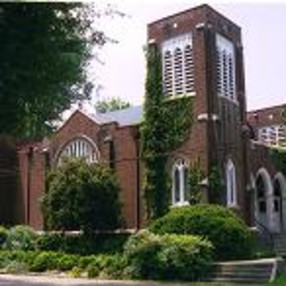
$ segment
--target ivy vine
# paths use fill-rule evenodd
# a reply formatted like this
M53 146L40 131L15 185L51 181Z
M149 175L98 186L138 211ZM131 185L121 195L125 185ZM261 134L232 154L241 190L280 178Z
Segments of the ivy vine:
M166 169L167 160L172 151L179 147L185 140L189 134L192 121L192 101L190 97L184 97L172 99L166 97L163 92L161 55L156 44L149 44L147 51L147 67L146 88L144 108L144 121L141 127L142 143L142 156L144 161L145 179L145 184L144 188L147 207L147 214L149 219L157 218L163 215L167 212L170 200L170 180L169 175Z
M270 157L273 163L277 169L281 171L285 176L286 174L286 150L281 148L282 149L276 148L271 148L270 151Z

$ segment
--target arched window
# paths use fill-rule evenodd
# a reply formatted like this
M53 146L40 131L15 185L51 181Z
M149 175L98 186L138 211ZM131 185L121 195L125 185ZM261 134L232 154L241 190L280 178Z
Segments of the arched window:
M83 158L89 163L97 162L98 160L98 152L96 147L94 143L88 138L83 137L79 137L67 143L62 149L59 154L57 162L60 165L64 157L70 157Z
M227 198L227 206L236 206L237 204L236 184L236 172L235 167L232 161L230 159L227 164L226 171Z
M186 162L182 159L179 159L174 163L172 173L172 204L175 205L184 205L188 204L188 166Z
M265 213L267 212L266 197L266 185L263 176L260 174L259 174L256 180L256 186L257 198L258 212L261 213Z

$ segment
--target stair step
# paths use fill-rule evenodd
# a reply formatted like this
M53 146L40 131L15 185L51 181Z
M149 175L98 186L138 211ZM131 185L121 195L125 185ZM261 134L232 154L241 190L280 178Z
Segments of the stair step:
M214 268L209 277L206 281L219 282L242 283L262 283L269 282L272 277L273 268L277 261L281 261L276 259L266 259L247 261L238 261L222 262L214 264Z
M269 277L271 275L271 271L265 272L256 272L256 273L249 271L251 272L233 272L229 271L231 272L214 272L212 273L212 277L234 277L232 276L239 277Z
M230 277L232 278L226 277L217 277L215 278L211 278L206 280L209 282L221 282L238 283L265 283L269 281L269 278L252 278L250 277L246 278L238 277L240 278L234 277Z

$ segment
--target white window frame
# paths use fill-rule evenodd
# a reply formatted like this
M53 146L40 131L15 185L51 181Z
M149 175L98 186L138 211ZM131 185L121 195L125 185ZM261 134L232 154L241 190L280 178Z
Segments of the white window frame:
M234 164L232 160L229 159L226 166L226 180L227 202L227 206L230 207L237 207L237 193L236 174L236 169Z
M56 157L57 159L56 163L59 165L62 163L63 158L68 157L80 158L84 158L85 159L87 163L95 163L99 161L99 153L98 149L96 145L89 137L85 136L77 136L63 145L59 150L59 151Z
M221 35L217 33L216 36L216 41L217 61L216 65L217 75L219 75L217 79L217 91L218 95L226 98L236 103L238 103L236 95L236 72L235 49L235 45L229 40ZM225 58L225 64L223 63Z
M194 59L193 54L192 35L191 33L187 33L180 36L164 41L161 46L162 58L162 67L163 77L164 93L168 96L175 97L185 95L195 95L194 82ZM182 75L178 77L175 70L176 68L176 60L175 55L176 51L180 51L181 55L181 60L177 64L179 63L179 67L181 71ZM165 61L165 56L167 53L170 54L170 58L168 58L168 69ZM187 56L186 50L187 46L190 50L190 54ZM166 76L170 77L170 81L166 81ZM180 91L177 94L178 86ZM179 79L179 83L175 81ZM186 68L188 63L188 69Z
M188 188L188 184L187 179L188 181L188 176L185 176L185 171L189 169L188 165L186 161L182 159L177 159L173 165L172 170L172 205L175 206L182 206L189 205L189 201L187 199ZM175 189L176 187L175 174L176 170L178 170L179 176L179 199L180 200L176 201L176 196L177 190Z

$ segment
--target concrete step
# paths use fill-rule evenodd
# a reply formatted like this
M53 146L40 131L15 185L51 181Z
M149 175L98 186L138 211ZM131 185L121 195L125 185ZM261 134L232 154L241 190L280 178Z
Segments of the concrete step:
M210 276L206 281L222 282L245 283L265 283L273 280L276 276L283 264L283 260L280 258L274 258L270 259L266 259L243 261L234 261L215 263L213 270Z

